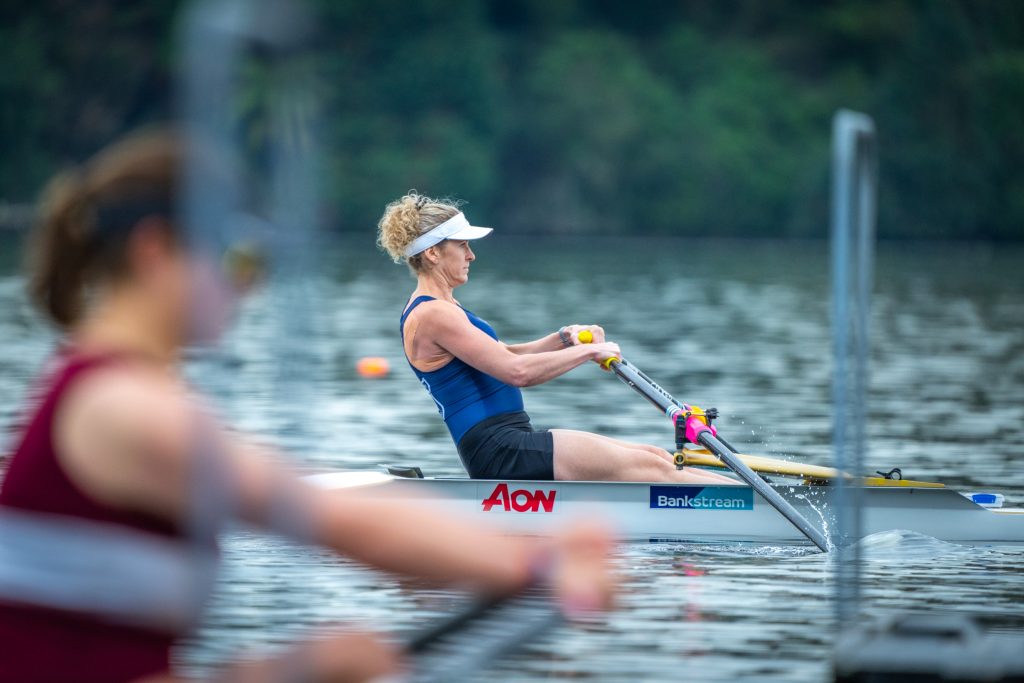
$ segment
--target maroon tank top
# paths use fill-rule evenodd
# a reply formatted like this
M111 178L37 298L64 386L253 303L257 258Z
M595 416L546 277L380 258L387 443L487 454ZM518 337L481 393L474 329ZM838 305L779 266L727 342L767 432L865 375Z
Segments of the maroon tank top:
M81 683L127 681L168 670L170 648L176 636L105 622L102 618L0 601L0 682L42 682L73 681ZM45 375L34 396L34 410L22 426L16 449L10 458L0 491L0 506L67 516L120 525L166 537L180 537L180 532L173 524L147 515L116 509L97 502L77 487L69 478L58 460L52 437L53 422L59 402L74 381L96 368L125 360L123 356L85 356L67 352L57 356L55 367Z

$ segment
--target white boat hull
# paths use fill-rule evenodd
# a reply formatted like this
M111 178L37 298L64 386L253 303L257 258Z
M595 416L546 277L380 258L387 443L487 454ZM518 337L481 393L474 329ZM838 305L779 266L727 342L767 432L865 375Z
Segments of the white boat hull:
M516 533L544 534L572 519L599 519L612 526L623 540L644 541L750 542L776 544L806 543L807 539L751 488L741 484L733 486L695 486L613 482L519 481L475 480L461 478L413 479L372 472L316 474L306 479L329 490L357 486L373 495L388 497L412 497L433 502L462 518L493 523ZM974 544L1024 544L1024 508L994 509L982 507L952 489L894 486L864 487L864 535L891 530L907 530L951 542ZM775 485L776 489L810 521L828 534L832 521L829 502L835 491L827 486Z

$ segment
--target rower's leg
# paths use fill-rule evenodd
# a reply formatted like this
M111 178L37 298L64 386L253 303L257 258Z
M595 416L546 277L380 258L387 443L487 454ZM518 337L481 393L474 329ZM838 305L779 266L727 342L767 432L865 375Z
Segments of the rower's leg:
M584 432L570 430L554 429L552 433L554 441L554 476L558 480L635 481L683 483L736 484L734 480L714 473L690 468L678 471L673 464L649 449Z
M646 450L658 456L671 464L674 463L672 454L662 448L652 445L629 442L598 434L591 434L591 436L611 442L621 448Z

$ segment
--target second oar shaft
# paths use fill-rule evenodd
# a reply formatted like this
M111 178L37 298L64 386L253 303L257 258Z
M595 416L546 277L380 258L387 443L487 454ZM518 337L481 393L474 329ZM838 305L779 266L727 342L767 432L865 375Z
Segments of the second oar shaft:
M709 431L702 431L698 437L700 443L713 453L731 470L739 476L795 526L822 551L828 552L828 544L825 536L802 515L769 484L765 481Z
M802 515L771 486L740 459L720 440L710 430L700 431L698 438L701 444L714 454L730 469L787 519L821 550L827 552L828 546L825 536ZM624 360L610 360L607 365L621 380L636 391L672 419L682 408L670 395L650 380L636 367Z

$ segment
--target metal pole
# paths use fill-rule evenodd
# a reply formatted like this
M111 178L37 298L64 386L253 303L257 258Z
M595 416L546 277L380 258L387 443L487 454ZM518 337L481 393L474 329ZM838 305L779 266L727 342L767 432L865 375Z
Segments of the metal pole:
M875 129L872 119L866 115L841 109L833 119L833 172L831 235L834 363L833 402L834 409L833 448L836 468L857 475L862 471L867 449L867 408L870 300L872 284L877 182L877 167ZM839 477L837 481L835 543L838 548L836 587L836 619L840 628L855 621L858 613L861 552L857 540L862 537L861 489L856 480Z

